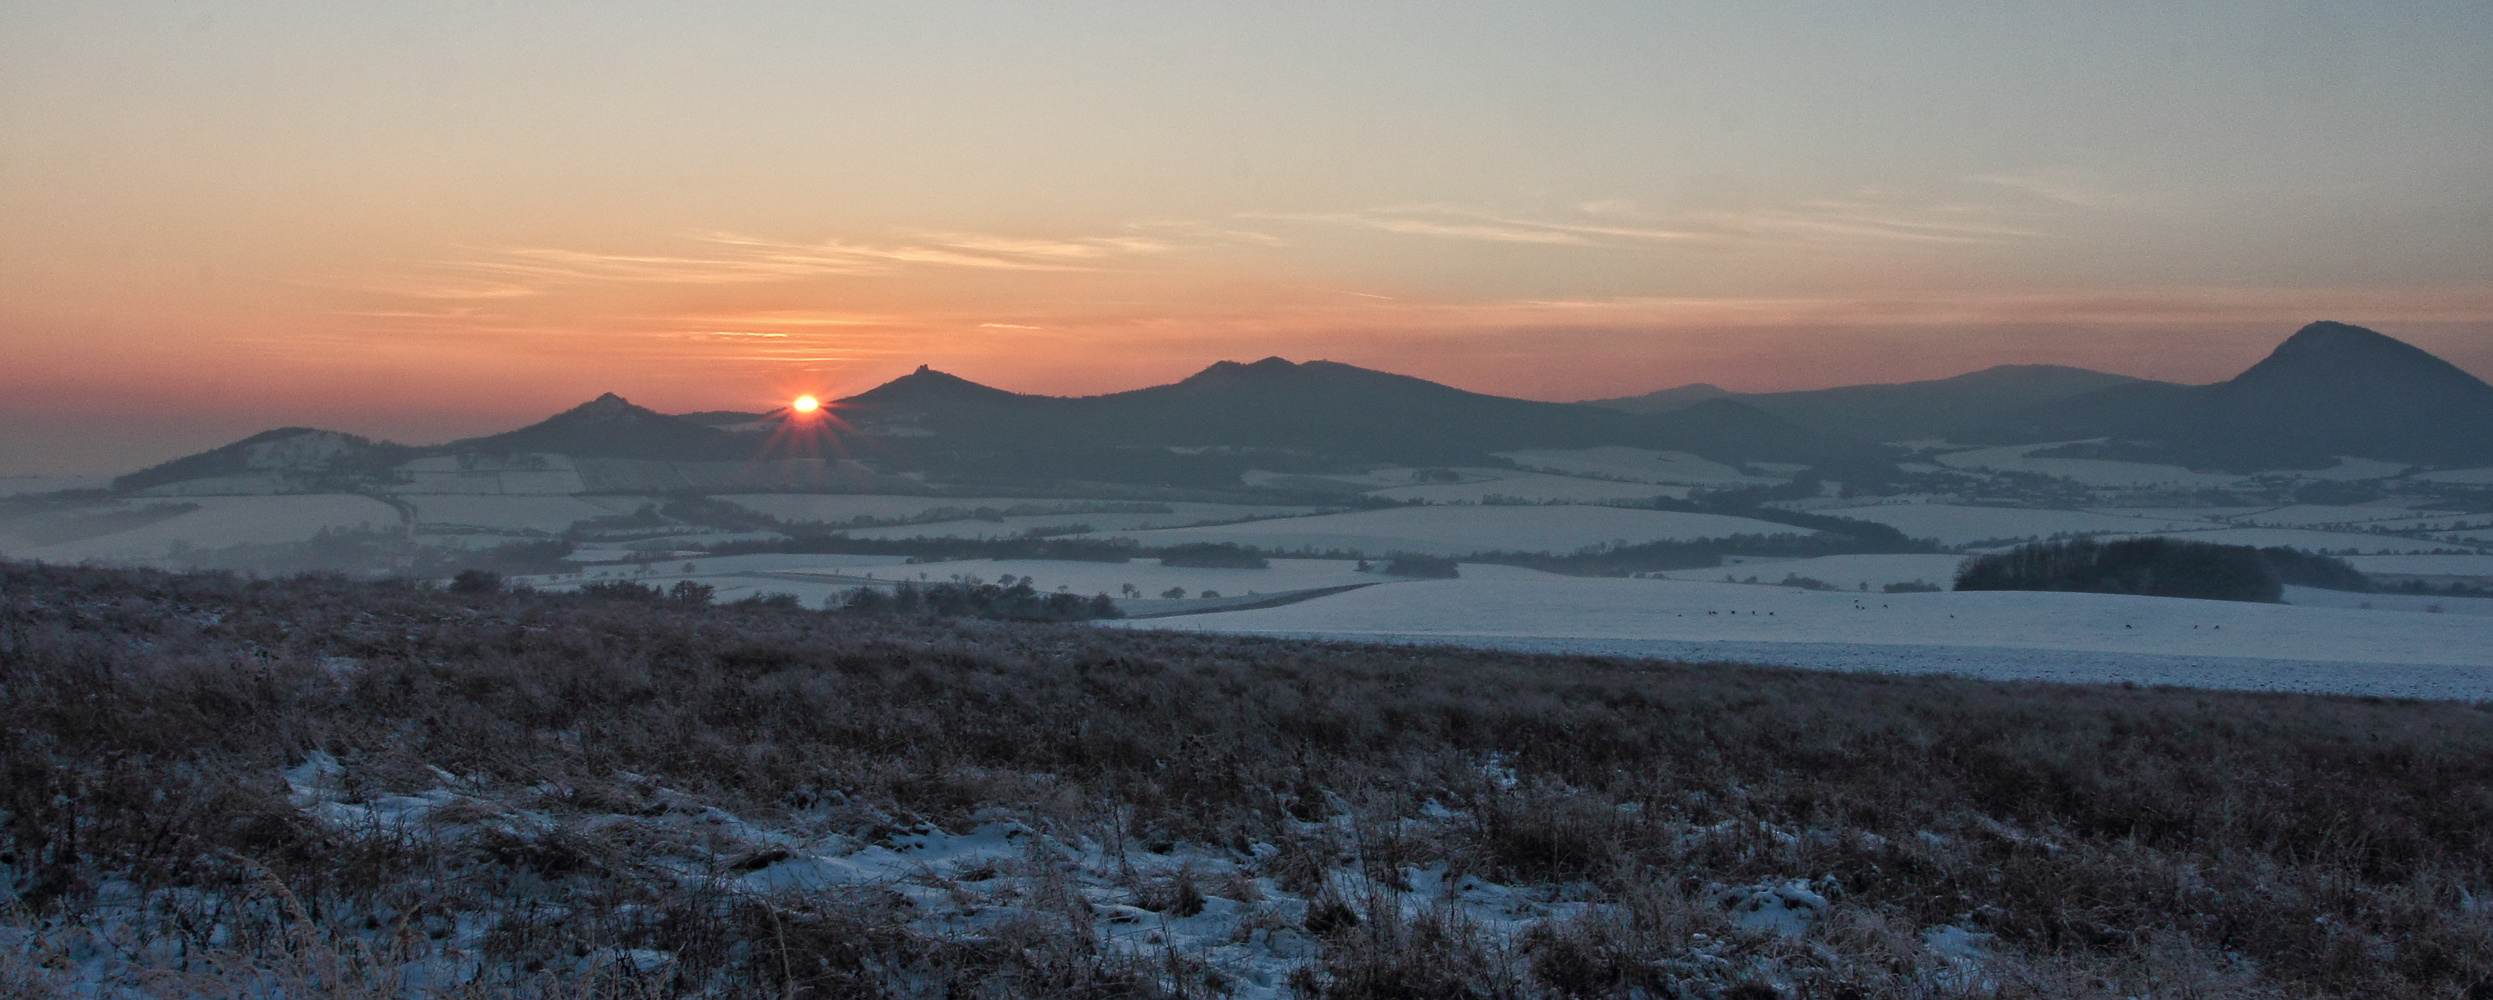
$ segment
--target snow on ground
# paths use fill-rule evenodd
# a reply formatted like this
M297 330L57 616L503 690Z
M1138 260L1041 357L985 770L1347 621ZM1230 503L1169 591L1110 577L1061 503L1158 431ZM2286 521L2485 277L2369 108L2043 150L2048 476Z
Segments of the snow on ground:
M1683 452L1656 451L1619 446L1606 446L1580 449L1541 449L1496 453L1496 457L1507 459L1524 468L1576 475L1588 475L1641 482L1707 486L1769 484L1784 481L1776 478L1747 476L1738 469Z
M1318 480L1352 488L1382 488L1434 482L1449 472L1464 479L1478 478L1506 471L1473 467L1431 467L1426 469L1410 466L1384 466L1358 472L1288 473L1257 469L1245 470L1239 478L1248 486L1265 486L1303 480Z
M1427 503L1479 503L1494 498L1512 498L1535 502L1592 503L1621 500L1649 500L1657 496L1685 497L1689 491L1686 487L1634 482L1622 482L1507 470L1492 470L1495 475L1478 481L1401 486L1370 491L1370 495L1395 500L1417 500Z
M196 504L200 509L130 530L11 552L11 557L68 564L84 560L141 561L163 558L177 544L201 548L305 541L322 530L395 529L403 523L398 510L386 503L366 496L339 494L306 494L300 495L185 498L183 502Z
M2274 527L2312 527L2354 524L2405 527L2411 521L2418 523L2444 523L2463 516L2455 513L2412 509L2405 503L2395 501L2360 505L2299 504L2244 513L2228 519L2238 523Z
M2152 507L2104 507L2084 508L2090 512L2108 515L2188 522L2202 521L2221 522L2244 515L2279 509L2272 505L2255 506L2156 508Z
M929 581L944 581L963 574L991 583L1004 575L1031 578L1035 589L1045 592L1066 588L1075 594L1118 593L1129 583L1147 595L1155 596L1174 586L1196 595L1210 589L1226 596L1262 594L1394 580L1374 573L1358 573L1350 560L1274 559L1266 569L1167 567L1155 559L1137 559L1123 564L1044 560L962 560L905 567Z
M2329 468L2316 470L2283 470L2266 475L2278 475L2305 480L2328 481L2353 481L2399 478L2410 466L2402 464L2362 458L2339 456L2336 465Z
M2452 597L2410 594L2360 593L2288 586L2285 590L2284 603L2300 606L2407 612L2440 613L2483 616L2493 616L2493 599Z
M1959 555L1891 554L1866 554L1793 559L1750 558L1723 567L1669 571L1661 576L1677 580L1720 583L1727 574L1742 582L1754 576L1763 584L1774 584L1790 575L1816 580L1854 591L1864 585L1874 592L1890 584L1924 582L1944 588L1951 586L1958 567L1967 557Z
M1155 526L1195 524L1259 517L1308 513L1318 508L1235 504L1176 502L1141 505L1167 508L1167 513L1098 513L1104 509L1139 506L1135 503L1057 498L943 497L883 495L745 494L715 497L763 514L793 523L843 524L862 517L878 520L907 520L946 510L969 512L984 508L1003 511L1019 507L1072 515L1062 519L1053 514L1041 515L1050 521L1077 520L1100 524L1103 519L1133 518L1151 522Z
M1102 535L1132 538L1150 547L1199 542L1226 542L1284 551L1355 551L1375 555L1396 552L1456 555L1495 550L1565 553L1600 544L1697 539L1741 534L1809 534L1808 530L1739 517L1581 505L1497 506L1427 506L1365 511L1207 527L1108 533Z
M688 792L622 773L616 790L646 804L630 811L578 814L547 809L546 799L570 794L566 785L503 790L435 768L436 785L410 794L373 792L381 783L358 779L347 763L315 750L304 764L273 774L303 818L339 840L417 835L457 843L488 837L586 836L649 847L625 875L758 899L879 897L901 903L911 930L939 942L1047 920L1068 902L1085 910L1097 948L1184 976L1180 985L1218 984L1214 992L1254 1000L1295 996L1290 973L1321 955L1322 943L1308 928L1311 903L1327 897L1394 909L1407 921L1434 915L1470 932L1512 943L1539 925L1625 914L1582 884L1523 885L1363 853L1375 841L1337 798L1325 816L1280 819L1289 840L1329 843L1328 865L1299 893L1261 869L1284 848L1265 840L1228 846L1095 837L1090 830L990 807L957 832L838 799L769 817L741 817ZM1733 934L1695 935L1684 955L1705 966L1772 973L1773 963L1754 954L1764 937L1797 938L1833 907L1810 880L1779 877L1744 885L1706 885ZM470 964L496 923L481 914L453 913L436 945L392 954L406 982L492 978L499 971ZM1477 824L1467 811L1431 800L1394 828L1425 843ZM114 949L97 936L75 978L96 985L140 972L133 948ZM1673 834L1687 850L1755 842L1757 830L1729 822L1706 826L1682 823ZM627 964L650 972L676 960L667 951L602 950L578 957L582 971ZM1952 941L1927 946L1924 961L1947 959Z
M1132 627L1438 643L1913 673L1936 672L1985 677L2319 691L2475 700L2493 698L2493 617L2086 594L2011 592L1868 594L1661 580L1562 578L1466 564L1462 580L1396 582L1275 608L1137 622Z
M481 460L475 455L433 456L412 460L399 466L396 471L404 480L399 492L409 494L562 495L580 492L587 488L572 458L566 455L545 453L519 456L507 461Z
M2286 528L2220 528L2215 530L2121 533L2103 536L2107 538L2158 535L2219 544L2261 547L2284 546L2325 553L2336 553L2351 549L2359 553L2422 553L2466 547L2463 543L2408 538L2370 533L2336 532Z
M566 496L445 495L412 495L402 498L416 507L418 524L428 529L458 527L519 532L561 533L578 521L615 514L612 503L597 503L585 498ZM632 498L636 505L655 501L645 498Z
M1910 537L1935 539L1946 545L1961 545L1983 541L2044 538L2062 534L2144 534L2215 529L2222 526L2205 520L2143 517L2068 510L1965 506L1945 504L1878 504L1822 510L1825 514L1891 525Z
M101 489L109 486L114 477L103 475L66 476L28 476L0 476L0 497L45 493L78 489Z
M1130 531L1227 523L1251 519L1287 518L1309 514L1313 508L1282 508L1219 504L1169 504L1172 513L1077 512L1035 515L1013 515L990 519L973 519L848 530L848 536L860 539L902 539L919 537L1002 538L1021 536L1037 531L1047 534L1063 534L1086 527L1092 531Z
M2426 555L2373 555L2348 557L2347 561L2357 569L2369 575L2493 577L2493 555Z
M2089 486L2112 487L2221 488L2241 483L2245 477L2219 473L2199 473L2179 466L2089 459L2027 457L2030 452L2048 449L2072 442L2058 442L1978 449L1935 456L1934 461L1951 468L2025 472L2069 479Z

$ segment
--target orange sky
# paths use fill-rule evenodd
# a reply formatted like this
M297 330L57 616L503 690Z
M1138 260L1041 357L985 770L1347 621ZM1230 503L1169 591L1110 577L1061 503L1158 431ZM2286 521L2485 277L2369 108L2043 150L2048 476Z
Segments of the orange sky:
M1077 3L1024 10L931 4L875 13L796 5L440 5L416 11L209 4L10 6L0 25L0 474L124 470L280 424L309 424L418 442L498 430L611 390L660 409L759 408L799 391L845 395L925 363L1012 390L1085 394L1171 380L1218 359L1331 358L1534 399L1622 395L1700 380L1753 391L1944 376L2000 362L2055 362L2192 382L2229 377L2302 323L2326 317L2371 326L2493 375L2493 27L2464 7L2372 14L2220 4L2202 9L1896 6L1757 12L1738 5L1411 9L1350 3L1229 11Z

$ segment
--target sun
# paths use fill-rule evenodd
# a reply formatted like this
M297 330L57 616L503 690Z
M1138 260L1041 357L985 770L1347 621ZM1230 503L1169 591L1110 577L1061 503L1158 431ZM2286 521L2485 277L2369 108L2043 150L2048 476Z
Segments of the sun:
M816 397L809 395L804 395L796 398L791 404L791 408L798 413L811 413L817 411L822 406Z

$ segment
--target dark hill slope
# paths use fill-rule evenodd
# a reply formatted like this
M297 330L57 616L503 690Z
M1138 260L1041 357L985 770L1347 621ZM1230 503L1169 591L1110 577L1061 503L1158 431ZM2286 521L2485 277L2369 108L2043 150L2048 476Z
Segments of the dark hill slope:
M1630 412L1665 413L1684 410L1710 399L1733 400L1817 433L1868 441L1891 441L1947 437L1971 423L1979 425L2046 400L2062 399L2140 381L2126 376L2058 365L2003 365L1949 378L1904 383L1845 386L1817 390L1748 394L1726 393L1710 385L1685 386L1636 397L1588 401L1585 405Z
M1816 464L1860 459L1866 453L1746 407L1726 403L1682 415L1644 416L1468 392L1421 379L1320 360L1301 364L1270 358L1250 364L1223 361L1177 383L1093 397L1063 398L1017 395L925 369L841 402L842 411L862 427L886 434L890 448L945 453L1019 451L1057 456L1102 449L1204 454L1249 452L1302 456L1313 461L1448 463L1479 460L1488 453L1515 448L1620 445L1689 451L1726 461L1779 461Z
M1732 392L1709 383L1691 383L1639 395L1579 401L1583 405L1645 415L1670 412L1709 400L1746 395Z
M694 420L659 413L633 404L610 392L589 402L532 425L499 434L450 442L427 450L442 453L508 454L544 452L580 457L667 460L738 460L749 456L754 444L748 439Z
M2121 386L2030 408L1979 436L2002 442L2111 438L2113 443L2079 451L2237 471L2322 467L2340 455L2440 466L2493 465L2493 386L2425 351L2371 330L2334 321L2306 325L2257 364L2229 381L2196 387Z

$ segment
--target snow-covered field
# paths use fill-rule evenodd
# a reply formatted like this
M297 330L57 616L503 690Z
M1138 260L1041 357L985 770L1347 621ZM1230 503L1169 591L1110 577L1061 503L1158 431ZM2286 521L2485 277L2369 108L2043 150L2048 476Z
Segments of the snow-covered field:
M1566 553L1594 545L1724 537L1736 534L1809 534L1808 530L1740 517L1591 506L1421 506L1195 528L1106 533L1154 546L1199 542L1226 542L1284 551L1359 551L1373 556L1394 552L1456 555L1496 550Z
M2386 555L2349 557L2347 561L2360 571L2371 574L2431 576L2493 577L2493 555Z
M601 496L590 497L550 496L424 495L406 498L416 507L418 523L427 529L460 528L528 532L560 533L581 520L630 512L645 504L662 502L654 498Z
M968 519L849 530L849 537L864 539L900 539L920 537L975 538L1008 538L1036 532L1055 534L1086 528L1098 532L1132 531L1236 522L1251 519L1293 518L1311 513L1311 508L1276 508L1228 504L1180 503L1160 505L1171 509L1166 513L1105 511L1018 515L1009 515L991 519Z
M2476 485L2493 485L2493 467L2427 472L2418 474L2416 478L2432 482L2442 483Z
M2285 588L2284 603L2299 606L2486 616L2493 616L2493 598L2471 598L2410 594L2348 592L2290 586Z
M1749 558L1722 567L1669 571L1661 576L1676 580L1721 583L1727 575L1741 582L1755 576L1762 584L1774 584L1791 575L1816 580L1849 590L1868 589L1875 592L1891 584L1922 582L1945 588L1951 586L1957 569L1966 557L1957 555L1893 554L1859 554L1797 559Z
M0 476L0 497L46 493L67 490L100 489L109 486L113 477L101 475L63 476L28 476Z
M1648 483L1702 486L1758 485L1782 481L1776 478L1749 476L1738 469L1683 452L1665 452L1619 446L1606 446L1580 449L1541 449L1498 453L1496 457L1505 458L1526 469Z
M1148 506L1168 508L1169 513L1155 515L1160 523L1187 524L1306 512L1314 508L1185 502L1172 502L1146 505L1060 498L997 497L939 497L902 495L740 494L716 497L754 511L786 522L840 524L863 518L878 520L905 520L919 518L941 510L975 511L982 508L1004 511L1019 508L1076 514L1095 523L1109 514L1090 513L1122 507Z
M2221 488L2239 483L2244 477L2226 474L2195 472L2179 466L2087 459L2027 457L2030 452L2050 449L2070 442L2062 442L1977 449L1939 455L1933 460L1950 468L2021 472L2059 477L2096 487Z
M199 509L130 530L8 552L8 557L70 564L86 560L139 562L163 558L176 545L204 548L303 541L323 530L394 529L403 524L398 510L385 502L359 495L313 494L306 495L197 497L181 501L196 504Z
M2402 503L2391 502L2360 505L2302 504L2247 512L2225 518L2236 523L2274 527L2317 527L2352 524L2406 527L2429 523L2445 523L2464 516L2447 512L2414 509Z
M1402 486L1370 491L1370 495L1395 500L1416 500L1431 504L1478 503L1502 497L1536 502L1593 503L1626 500L1648 501L1657 496L1686 497L1689 488L1638 482L1623 482L1507 470L1476 470L1491 474L1475 481Z
M2454 548L2468 548L2464 543L2416 539L2360 532L2335 532L2287 528L2218 528L2200 531L2123 532L2105 537L2133 537L2156 534L2217 544L2261 547L2282 546L2333 554L2350 550L2365 554L2425 553Z
M1891 525L1910 537L1935 539L1948 546L2003 539L2047 538L2059 534L2143 534L2214 529L2222 526L2206 521L2094 513L2088 511L1968 506L1932 503L1878 504L1820 510L1824 514Z
M2493 617L2085 594L2000 592L1899 594L1823 593L1788 588L1661 580L1563 578L1500 567L1466 565L1462 580L1397 582L1280 607L1139 622L1130 627L1408 641L1774 663L1834 669L1954 673L1980 677L2319 691L2476 700L2493 698Z

